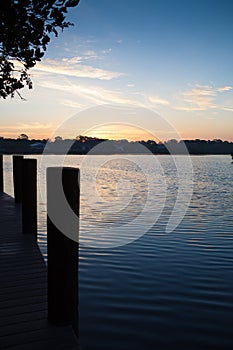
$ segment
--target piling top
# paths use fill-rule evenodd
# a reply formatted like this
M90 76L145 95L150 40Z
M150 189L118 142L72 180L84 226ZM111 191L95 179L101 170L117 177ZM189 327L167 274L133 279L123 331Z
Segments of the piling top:
M79 228L79 198L80 194L79 181L79 169L72 167L48 167L47 170L47 214L51 221L58 229L62 233L67 237L76 242L80 241L79 240L78 230Z

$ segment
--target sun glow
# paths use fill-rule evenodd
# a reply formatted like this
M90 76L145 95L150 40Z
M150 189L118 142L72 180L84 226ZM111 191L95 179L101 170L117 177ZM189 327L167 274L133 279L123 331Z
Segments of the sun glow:
M126 139L129 141L153 140L158 141L158 139L153 135L145 130L138 128L134 126L118 124L112 124L110 125L103 125L92 129L87 131L85 134L90 137L95 137L103 139L115 140Z

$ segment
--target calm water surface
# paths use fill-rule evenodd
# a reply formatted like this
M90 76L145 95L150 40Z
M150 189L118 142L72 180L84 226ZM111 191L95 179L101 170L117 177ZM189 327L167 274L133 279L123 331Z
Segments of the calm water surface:
M158 220L148 232L140 237L140 224L135 232L136 240L126 245L114 248L104 247L105 243L114 241L114 237L101 235L105 228L121 228L118 233L124 235L124 224L139 215L147 199L148 188L145 174L135 163L137 156L131 156L131 160L126 161L116 156L106 160L97 177L97 191L100 196L94 205L90 205L91 189L90 185L92 170L81 175L81 215L83 219L80 235L80 264L79 268L80 294L80 333L82 348L86 350L107 350L178 349L182 350L195 349L233 349L233 212L232 208L233 188L233 165L229 156L203 156L191 157L194 175L193 194L189 208L181 224L171 233L166 233L165 229L176 200L178 186L175 165L170 156L157 156L161 169L156 173L150 165L150 157L142 156L140 160L155 185L154 197L158 208L162 212ZM39 238L41 248L46 259L46 238L45 201L42 195L39 201ZM6 190L12 194L12 186L9 175L11 170L10 157L6 157ZM66 160L67 165L77 166L83 161L83 156L69 156ZM116 211L115 203L119 198L128 203L126 209ZM50 166L58 164L60 157L50 155L47 162ZM40 169L41 191L44 192L44 169ZM123 182L123 190L117 187L118 181L128 179L132 187ZM163 192L160 188L164 186L164 178L166 182L166 200ZM98 156L93 158L91 164L95 167ZM182 161L185 169L186 158L181 156ZM100 243L101 248L95 248Z

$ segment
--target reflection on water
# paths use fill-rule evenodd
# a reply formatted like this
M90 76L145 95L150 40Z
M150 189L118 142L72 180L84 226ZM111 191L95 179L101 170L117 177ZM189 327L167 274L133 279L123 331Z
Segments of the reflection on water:
M81 214L84 219L80 234L81 245L80 250L80 330L81 342L84 350L107 349L127 350L156 349L202 350L211 349L233 349L233 214L232 208L233 188L233 167L228 156L218 156L192 157L194 176L193 196L188 210L181 224L171 233L165 233L166 225L175 203L178 189L175 165L170 156L161 156L157 157L163 171L151 172L155 186L155 195L158 211L162 209L162 213L153 227L145 234L129 244L109 249L91 248L93 240L104 239L100 234L103 227L120 227L122 232L125 223L131 222L139 214L147 200L148 183L144 173L134 162L135 155L130 162L108 160L97 174L95 192L101 196L94 197L90 185L92 169L81 176ZM45 201L43 197L39 202L39 234L41 249L46 255L46 244ZM65 163L77 167L82 160L83 156L68 156ZM51 165L57 165L58 156L50 156L47 162ZM145 156L142 161L150 174L150 158ZM11 182L7 180L6 189L11 193ZM9 158L6 162L6 171L9 172ZM162 189L166 188L166 200ZM44 179L44 169L40 173ZM93 156L93 168L96 161ZM140 224L136 229L140 232ZM98 203L94 203L97 197Z

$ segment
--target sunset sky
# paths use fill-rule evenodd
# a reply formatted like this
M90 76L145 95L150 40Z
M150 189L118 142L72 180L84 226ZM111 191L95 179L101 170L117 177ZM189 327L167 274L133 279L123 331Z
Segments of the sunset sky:
M58 130L61 137L73 137L82 133L100 137L137 139L154 138L166 140L175 136L159 126L156 119L150 118L150 124L142 112L140 123L132 115L119 123L117 113L113 113L100 120L95 116L95 106L105 104L127 106L133 109L139 107L154 111L171 125L183 139L210 139L219 138L233 142L233 0L142 0L81 0L79 6L69 10L68 19L75 24L52 40L43 61L32 70L33 90L22 90L21 94L28 100L23 102L17 97L13 99L1 100L0 136L9 137L16 137L21 133L27 133L30 138L38 137L48 138L57 133L57 127L78 113L77 124L62 134L62 127Z

